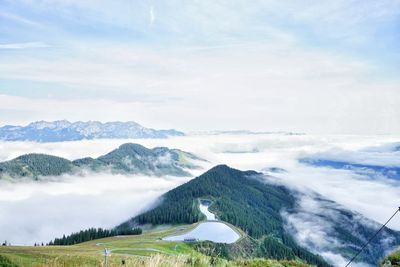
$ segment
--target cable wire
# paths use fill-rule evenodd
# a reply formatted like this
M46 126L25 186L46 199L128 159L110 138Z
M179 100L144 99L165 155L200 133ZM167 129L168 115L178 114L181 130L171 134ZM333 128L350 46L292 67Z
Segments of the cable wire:
M385 224L382 225L382 226L363 246L353 257L345 266L346 267L348 267L359 255L372 240L380 233L393 218L399 211L400 213L400 206L393 215L387 220Z

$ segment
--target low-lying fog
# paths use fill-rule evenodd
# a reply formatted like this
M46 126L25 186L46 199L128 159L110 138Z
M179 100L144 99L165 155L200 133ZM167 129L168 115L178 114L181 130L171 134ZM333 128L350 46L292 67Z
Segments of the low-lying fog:
M372 179L358 175L349 170L335 170L327 168L317 168L300 164L297 159L304 156L323 155L338 157L343 161L378 162L382 165L392 165L400 162L400 152L390 151L390 144L399 142L400 137L380 136L323 136L268 134L253 135L249 134L238 135L233 134L195 135L158 140L99 140L41 144L30 142L0 142L0 161L8 160L25 153L34 152L46 153L72 159L88 156L96 157L106 153L126 142L139 143L148 147L164 146L186 150L206 159L211 163L192 174L197 175L214 165L223 163L235 168L261 170L271 167L283 168L288 171L274 174L279 181L300 189L304 188L314 190L348 208L379 222L383 222L393 213L400 203L400 182L384 178ZM10 184L0 183L0 239L19 244L31 244L35 242L47 242L56 237L90 227L112 227L150 207L164 193L191 178L129 176L105 174L89 174L83 177L64 176L62 182L38 182ZM389 226L400 231L400 220L395 220Z
M14 244L32 244L36 242L47 242L64 234L93 227L100 227L107 228L118 224L149 207L156 201L158 196L184 182L185 178L168 177L160 178L152 177L99 174L92 174L85 177L64 176L62 182L39 183L35 182L20 184L0 184L0 238Z

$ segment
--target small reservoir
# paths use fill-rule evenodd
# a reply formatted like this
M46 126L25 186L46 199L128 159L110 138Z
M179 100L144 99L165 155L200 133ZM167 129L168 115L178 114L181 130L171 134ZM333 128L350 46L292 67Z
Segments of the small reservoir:
M216 220L215 215L208 210L208 206L201 202L199 208L202 213L207 217L207 221L201 223L189 232L178 235L169 236L163 239L169 241L188 241L186 240L195 241L210 241L218 243L226 243L228 244L236 242L240 237L240 234L230 226L223 222Z

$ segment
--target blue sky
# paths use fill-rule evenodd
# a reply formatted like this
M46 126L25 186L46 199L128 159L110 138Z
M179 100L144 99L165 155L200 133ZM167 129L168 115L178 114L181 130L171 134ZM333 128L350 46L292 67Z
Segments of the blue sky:
M325 1L237 1L172 1L78 1L72 0L36 1L0 0L0 123L26 123L32 120L46 119L93 120L134 120L152 127L171 127L187 130L234 129L269 130L283 130L322 133L397 133L400 129L400 78L400 0L360 1L329 0Z

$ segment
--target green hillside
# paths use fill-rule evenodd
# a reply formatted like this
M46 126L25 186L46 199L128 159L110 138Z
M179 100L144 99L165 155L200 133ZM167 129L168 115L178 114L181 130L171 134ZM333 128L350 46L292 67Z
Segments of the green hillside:
M0 178L8 177L11 178L19 178L32 177L36 179L40 176L57 176L62 174L71 172L74 168L74 164L70 161L66 159L59 157L43 154L27 154L18 157L12 160L0 163Z
M298 245L293 238L292 233L287 231L285 227L285 221L281 214L282 209L289 214L298 212L299 206L297 202L299 193L279 185L268 183L261 174L253 171L241 171L230 168L224 164L215 167L198 177L166 193L161 204L153 209L129 220L117 227L122 229L147 224L157 225L166 224L195 223L204 217L199 212L197 203L198 199L209 199L213 202L210 208L220 219L238 227L248 234L252 240L249 257L264 257L280 259L292 259L299 258L311 264L315 264L319 266L329 266L321 257ZM312 215L330 222L333 226L329 234L338 241L338 245L334 244L329 248L332 253L339 254L346 258L351 258L374 233L379 226L378 224L344 208L333 202L319 196L315 198L325 212ZM389 249L400 244L400 233L395 231L385 228L375 240L369 244L356 260L376 265ZM315 211L309 210L310 214Z
M284 208L292 208L295 204L295 200L290 191L282 186L268 185L261 181L258 173L253 171L244 172L230 168L224 164L212 169L195 179L170 191L163 196L164 201L159 206L120 225L118 229L130 228L136 225L151 224L155 225L168 224L193 223L202 218L197 206L197 199L204 198L213 200L211 208L220 219L228 222L240 228L252 238L258 240L252 245L250 257L264 257L280 259L292 259L299 258L311 264L315 264L319 266L329 266L322 258L297 245L291 237L285 233L283 222L279 211Z
M169 149L164 147L160 147L149 149L141 145L128 143L123 145L107 154L99 157L95 159L88 157L72 161L59 157L42 154L26 154L9 161L0 162L0 179L4 179L17 180L21 178L33 179L37 179L48 176L57 176L68 173L78 173L84 170L99 171L111 171L112 173L127 174L161 175L186 176L191 175L184 169L189 169L198 168L192 161L201 159L190 153L175 149Z
M120 173L137 173L154 175L190 176L187 172L182 169L187 166L185 166L180 163L180 158L183 155L175 151L167 148L158 148L150 149L138 144L123 144L118 148L105 155L99 157L96 160L101 163L101 167L110 167L113 172Z

